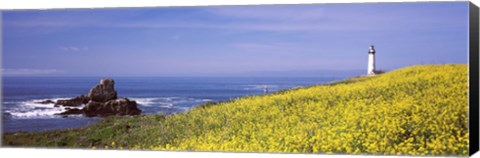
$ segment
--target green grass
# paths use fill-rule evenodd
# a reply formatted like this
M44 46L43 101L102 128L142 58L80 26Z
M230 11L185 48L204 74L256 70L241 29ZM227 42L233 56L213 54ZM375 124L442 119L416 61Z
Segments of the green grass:
M1 143L5 146L44 147L57 147L140 149L167 150L261 152L340 153L356 154L447 155L468 155L468 121L467 117L468 101L467 64L450 64L448 65L426 65L409 67L370 77L357 77L327 84L281 91L271 94L256 96L248 96L226 102L210 103L182 114L164 116L160 115L149 115L122 117L110 117L90 126L83 128L37 132L25 132L5 133Z

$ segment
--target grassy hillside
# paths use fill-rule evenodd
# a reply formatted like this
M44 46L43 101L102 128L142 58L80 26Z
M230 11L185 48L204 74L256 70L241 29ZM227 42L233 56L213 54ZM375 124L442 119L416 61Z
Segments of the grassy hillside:
M467 112L468 108L467 89L467 65L425 65L408 67L376 76L354 78L334 83L284 91L267 95L246 97L231 101L209 105L193 109L187 113L169 116L155 115L128 117L111 117L86 128L29 133L21 132L4 134L3 145L10 146L30 146L103 148L208 151L275 152L328 153L373 154L444 155L468 155L468 128Z

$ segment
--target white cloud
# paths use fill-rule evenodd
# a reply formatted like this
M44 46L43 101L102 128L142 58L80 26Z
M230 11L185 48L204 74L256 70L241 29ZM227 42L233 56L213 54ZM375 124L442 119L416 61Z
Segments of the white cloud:
M232 18L247 19L252 20L252 19L272 21L298 21L315 20L319 19L324 18L324 9L316 6L312 7L310 6L302 5L302 7L289 6L281 5L275 6L244 6L224 7L220 7L210 8L206 11L218 16L222 16Z
M47 33L81 27L127 28L140 29L182 28L205 29L242 30L265 31L310 31L330 29L340 30L349 29L357 29L361 28L360 26L352 27L350 25L338 24L331 24L327 25L319 22L325 17L325 13L324 9L317 6L310 7L310 6L295 7L289 6L230 6L226 7L213 7L201 8L205 17L211 17L215 19L222 18L229 19L229 22L217 21L209 21L193 19L188 16L175 19L160 19L153 17L150 19L135 20L127 23L119 21L111 20L126 18L119 15L111 16L100 16L84 18L83 16L72 18L68 16L50 17L43 17L27 19L21 19L13 21L8 21L5 25L16 27L25 27L29 28L33 27L37 28L42 26L42 30L50 30L42 33ZM182 36L175 36L171 39L178 40ZM65 48L65 50L75 50L75 48ZM72 20L74 19L82 19L80 20Z
M121 28L145 29L180 28L207 29L237 30L258 31L274 31L278 32L289 31L366 31L370 30L379 31L389 31L409 29L418 29L431 30L431 24L435 24L436 26L456 28L464 25L447 21L438 20L422 14L421 10L411 10L420 16L412 18L403 12L396 11L375 13L369 10L360 12L352 10L348 10L341 12L337 10L333 10L325 5L274 5L272 6L244 6L198 7L200 17L208 17L208 20L202 20L188 14L178 14L178 17L172 18L155 15L149 18L131 19L126 18L143 15L139 12L133 11L131 12L127 11L120 14L107 14L107 12L100 12L95 16L90 16L79 14L69 14L62 16L59 15L50 17L46 15L35 18L19 19L4 22L6 26L16 27L43 28L34 30L47 32L48 33L82 27ZM443 13L438 11L427 15ZM177 40L177 37L172 37L173 40ZM451 19L452 16L445 16ZM29 29L28 33L32 33Z
M89 51L89 48L87 47L80 47L71 46L67 47L59 47L60 50L68 52L78 52L85 51Z
M331 24L324 24L317 22L304 22L300 23L290 22L284 23L286 22L244 22L236 21L238 22L224 23L218 23L196 22L182 22L160 23L144 23L140 22L133 24L121 24L111 27L130 28L149 28L153 29L166 28L181 28L204 29L212 29L235 30L263 31L311 31L334 30L367 30L372 29L368 26L364 25L346 25L341 23Z
M271 43L267 44L261 43L233 43L235 44L230 44L230 46L244 51L253 52L265 53L284 54L294 54L299 52L308 51L308 49L304 49L301 47L297 45L289 43Z
M42 75L57 74L62 73L65 71L54 69L28 69L24 68L18 69L6 69L2 68L2 75L5 76L17 76L34 75Z

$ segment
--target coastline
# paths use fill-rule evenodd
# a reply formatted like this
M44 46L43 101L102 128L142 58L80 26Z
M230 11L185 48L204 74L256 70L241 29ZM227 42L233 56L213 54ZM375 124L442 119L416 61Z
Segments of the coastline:
M183 112L189 109L194 105L200 104L212 101L222 101L234 99L243 96L255 94L263 94L262 85L268 85L270 92L292 87L313 85L330 82L332 77L310 78L291 78L287 79L281 78L230 78L228 79L212 77L206 78L191 78L135 77L129 77L127 78L113 78L118 81L117 87L120 95L119 97L127 97L136 101L145 114L149 114L162 113L166 114ZM54 107L54 103L48 104L39 104L39 102L50 100L54 102L72 98L88 92L89 88L96 84L100 78L95 77L81 78L59 78L55 77L38 79L34 77L32 78L10 79L5 81L5 91L3 103L4 128L5 132L23 131L40 131L48 129L60 129L63 123L67 127L72 127L73 124L80 124L90 122L87 118L83 119L75 119L76 115L68 118L52 114L66 111L64 107Z
M94 117L100 120L92 124L88 125L85 127L74 127L59 129L46 130L36 131L24 131L6 132L2 132L2 135L8 134L23 133L37 133L53 131L59 131L78 130L82 129L87 128L104 120L105 119L113 119L111 118L119 119L135 117L145 117L151 115L158 115L158 117L164 117L183 114L187 113L191 110L198 108L207 108L213 106L230 103L236 100L240 99L244 99L252 97L257 97L273 95L277 95L300 89L308 88L318 86L326 86L340 84L354 82L355 80L359 80L369 76L356 76L340 80L334 80L330 82L321 84L306 86L299 86L286 89L278 90L273 92L261 94L253 94L237 97L222 101L208 101L204 103L197 104L192 107L186 111L175 113L168 113L146 114L142 114L138 116L109 116L104 118L100 118ZM60 98L63 99L69 99L67 98ZM80 117L85 117L83 116L77 116Z
M416 135L407 135L401 134L402 130L407 130L404 125L416 125L406 122L402 122L408 115L396 109L401 109L418 113L418 117L435 122L442 123L442 119L454 119L449 116L428 118L437 115L438 109L429 105L437 96L417 100L427 110L419 114L417 104L407 103L415 100L417 94L409 92L414 89L417 93L433 95L438 92L437 88L443 84L459 84L455 89L445 89L446 92L454 94L447 102L459 102L446 107L449 113L459 114L463 119L462 111L466 110L465 100L462 95L464 85L466 65L449 64L447 65L430 65L409 67L375 76L351 78L326 84L290 89L262 95L247 96L223 102L213 103L189 110L185 113L165 116L160 114L122 117L109 117L88 127L40 132L24 132L4 133L3 145L8 146L45 147L63 147L133 149L196 151L213 151L242 152L249 151L260 152L343 153L353 154L357 153L392 154L391 150L406 154L421 155L442 155L441 150L427 144L428 150L413 146L401 148L392 146L386 150L378 150L378 146L368 146L369 142L383 142L381 138L371 137L369 133L386 135L390 138L407 143L413 138L417 139ZM448 151L455 155L465 155L468 150L468 131L466 140L464 139L466 130L461 128L463 123L451 125L459 128L460 134L457 139L450 141L447 145L455 142L458 147L455 151ZM334 146L342 146L334 141L339 140L355 143L340 149L329 149L329 145ZM408 86L408 84L429 84L431 87L418 87L424 90ZM369 138L355 144L357 138L364 134ZM433 129L420 126L417 132L422 133ZM401 88L399 92L389 92L396 87ZM448 130L436 131L448 136ZM370 123L386 124L382 126L374 126ZM379 95L373 92L382 93L381 98L373 97ZM350 128L357 123L361 128ZM429 142L441 141L428 138ZM294 144L287 145L280 142L289 142ZM339 126L337 122L341 122L346 125ZM341 133L352 135L343 137ZM422 80L440 78L440 80ZM316 127L321 124L321 129ZM332 136L328 138L323 136Z
M237 97L226 100L220 101L213 101L210 99L200 99L205 102L196 104L187 110L185 111L179 112L161 113L151 114L153 113L145 114L140 114L144 116L147 115L161 115L166 116L180 114L185 113L195 108L204 108L217 105L224 103L228 103L241 98L268 95L274 95L283 93L292 90L294 90L302 88L306 88L314 86L319 86L317 85L313 85L309 86L298 86L286 89L279 90L272 92L260 94L251 94ZM36 132L40 132L58 130L66 130L71 129L84 128L87 126L92 125L92 123L89 123L89 125L85 125L82 127L71 127L55 129L45 130L23 131L22 130L18 131L4 132L2 133L16 133L21 132L19 133L25 132L29 133L31 132L35 133ZM61 97L63 98L59 98L49 99L50 98L42 99L34 99L34 102L38 102L46 100L51 100L55 101L61 99L70 99L67 97ZM70 116L70 117L82 119L87 119L89 118L84 116L78 115L72 115L74 116ZM335 80L330 83L318 84L320 85L329 84L333 84L342 81L340 81ZM98 120L94 122L96 123L104 118L100 117L93 117L93 119ZM139 100L137 99L143 99L145 98L132 98L134 102L135 101L139 102ZM119 117L117 116L108 116L111 117ZM362 76L358 76L356 77L352 77L355 78L360 77ZM140 105L142 102L146 102L144 101L140 101Z

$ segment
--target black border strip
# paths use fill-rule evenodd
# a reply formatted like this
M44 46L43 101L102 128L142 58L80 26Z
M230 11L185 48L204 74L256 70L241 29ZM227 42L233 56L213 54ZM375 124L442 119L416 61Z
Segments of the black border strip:
M476 5L469 1L469 155L471 156L479 150L480 136L479 129L479 83L479 9Z

